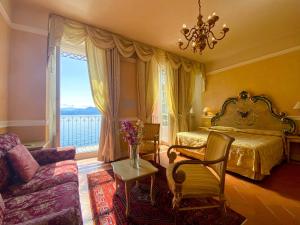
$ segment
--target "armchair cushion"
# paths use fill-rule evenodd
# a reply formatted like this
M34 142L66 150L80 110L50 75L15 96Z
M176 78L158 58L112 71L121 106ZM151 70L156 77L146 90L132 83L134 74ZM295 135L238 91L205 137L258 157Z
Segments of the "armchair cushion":
M38 150L31 151L32 156L35 158L40 165L44 165L46 164L53 163L65 160L72 160L75 158L75 154L76 152L75 147L71 146L67 147L49 148L46 148Z
M220 182L216 176L206 167L202 165L198 164L184 164L177 169L184 171L186 175L186 179L182 184L182 192L183 196L204 196L202 197L209 196L218 196L220 193ZM168 184L170 189L174 194L175 191L175 182L172 175L172 172L175 164L170 164L167 168L166 172Z
M39 165L33 157L25 146L20 144L16 146L12 149L8 151L7 155L10 162L16 174L18 174L22 181L27 182L31 180L39 168Z
M69 182L73 182L78 183L78 171L76 161L72 160L68 160L41 166L35 175L30 181L26 183L16 184L9 186L7 191L4 193L4 198L8 198L13 196L17 196L34 192L40 190L42 190L53 187L60 184Z

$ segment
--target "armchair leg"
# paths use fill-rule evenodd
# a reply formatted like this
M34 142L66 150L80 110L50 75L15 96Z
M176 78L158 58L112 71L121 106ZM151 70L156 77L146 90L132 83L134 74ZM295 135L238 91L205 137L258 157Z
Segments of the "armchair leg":
M175 215L175 225L177 225L178 216L180 204L181 198L180 194L174 194L173 201L172 200L173 206L173 207Z
M173 209L175 209L177 211L179 209L180 205L181 198L179 194L175 194L172 201Z
M158 160L159 165L160 163L160 148L158 148L158 154L157 152Z
M220 199L220 209L222 210L222 214L225 215L226 215L227 211L226 206L226 200L224 196L221 196Z

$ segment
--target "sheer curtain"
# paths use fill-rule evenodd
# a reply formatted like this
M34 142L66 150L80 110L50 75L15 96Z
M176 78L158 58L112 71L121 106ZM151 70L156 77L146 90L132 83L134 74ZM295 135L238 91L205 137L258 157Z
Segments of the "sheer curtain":
M166 82L167 86L167 98L169 113L169 143L170 145L175 143L176 135L178 131L178 69L174 69L169 62L166 66L167 80Z
M158 95L158 84L159 72L158 65L166 61L169 63L170 71L175 70L182 66L185 71L189 72L193 66L201 63L177 56L164 51L123 37L107 31L56 15L51 15L50 19L49 40L48 53L49 51L48 64L48 85L49 94L47 111L49 120L48 139L54 143L56 133L54 132L55 126L54 121L56 116L54 108L57 103L59 96L55 96L55 91L57 87L54 81L59 75L57 71L57 64L53 63L57 60L55 53L55 49L59 49L61 40L74 45L78 44L86 43L86 47L92 91L95 103L103 115L102 130L100 139L99 154L99 160L110 161L117 159L120 151L119 146L118 111L120 72L119 54L125 57L130 57L136 54L139 59L137 70L139 115L147 121L151 121L155 103ZM172 104L172 114L174 117L174 127L178 127L178 104L176 98L176 92L170 94L170 104ZM169 79L176 83L178 78L174 78L170 75ZM173 89L170 85L169 90Z
M146 122L152 122L152 117L155 105L157 101L158 95L158 88L159 70L157 61L155 57L152 58L152 59L147 62L145 62L139 59L137 61L137 81L138 109L138 117L142 120Z
M57 131L58 129L59 122L57 119L57 114L58 108L57 106L59 102L58 90L57 85L59 77L60 65L59 67L60 57L60 47L62 38L63 30L63 19L59 17L54 19L50 19L48 29L49 29L47 59L47 67L46 74L47 78L46 89L46 116L48 123L48 128L46 132L46 138L50 147L54 147L59 145L59 136Z
M86 50L91 88L94 101L95 104L102 114L100 138L98 156L98 160L105 161L110 161L118 158L119 157L117 149L119 149L118 115L120 76L120 59L118 51L115 48L106 50L95 47L89 38L86 42Z

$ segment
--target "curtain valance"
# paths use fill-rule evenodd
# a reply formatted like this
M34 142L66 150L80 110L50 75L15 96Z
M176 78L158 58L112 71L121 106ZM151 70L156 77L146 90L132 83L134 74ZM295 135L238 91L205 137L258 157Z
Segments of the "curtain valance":
M149 46L139 42L133 41L123 37L101 29L81 23L59 16L55 15L51 15L50 24L51 27L54 31L54 33L49 40L49 44L50 50L54 48L59 45L62 39L66 42L77 45L82 43L89 39L93 42L93 44L99 48L104 49L110 49L116 47L121 55L124 57L131 57L135 52L142 61L148 62L153 58L151 57L156 57L157 61L160 62L162 58L168 61L171 65L173 69L178 69L181 65L185 71L189 72L193 69L197 68L201 69L203 65L196 61L191 60L169 53L157 48ZM200 71L203 77L204 77L203 71Z

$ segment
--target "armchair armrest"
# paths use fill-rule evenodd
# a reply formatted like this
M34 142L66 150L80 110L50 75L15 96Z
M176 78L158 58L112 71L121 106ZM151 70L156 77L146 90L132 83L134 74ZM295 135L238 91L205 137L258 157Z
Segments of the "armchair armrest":
M46 164L53 163L65 160L71 160L75 159L75 155L76 151L75 147L71 146L69 147L65 147L51 148L47 148L31 151L32 156L35 158L40 165L44 165Z
M216 160L199 160L201 159L193 160L183 160L176 163L173 168L172 173L173 178L176 183L183 183L185 180L185 172L181 170L178 170L178 169L181 165L188 164L201 164L207 166L205 165L215 164L221 162L225 160L225 157L223 157Z
M174 145L170 146L167 152L167 155L169 159L169 163L173 163L176 158L177 158L177 154L173 151L171 150L180 148L189 149L195 149L193 150L204 148L206 147L206 144L204 144L200 146L191 147L193 146L176 145Z

